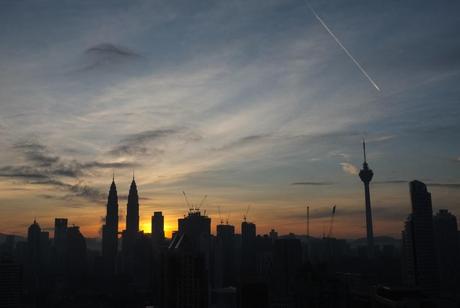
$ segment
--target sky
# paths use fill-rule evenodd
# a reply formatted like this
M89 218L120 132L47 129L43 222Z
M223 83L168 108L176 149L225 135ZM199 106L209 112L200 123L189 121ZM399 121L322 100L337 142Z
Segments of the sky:
M124 226L127 193L134 171L140 197L141 228L150 233L150 219L154 211L164 211L167 235L177 228L177 220L189 211L181 191L186 192L193 205L208 195L200 209L212 218L212 230L221 219L237 226L237 230L249 205L248 220L256 223L258 234L275 229L281 234L306 232L306 206L310 206L310 234L317 237L328 231L332 206L337 206L332 236L347 238L365 237L365 225L363 187L357 174L362 165L362 137L366 138L368 163L375 173L371 188L375 234L398 237L410 208L408 181L417 179L425 182L432 193L434 210L445 208L460 216L460 46L460 3L456 1L303 1L299 0L227 1L20 1L2 0L0 9L0 232L22 235L35 218L43 229L52 231L54 217L66 217L88 237L99 237L104 218L108 190L114 173L119 195L121 230ZM375 88L314 15L313 9L381 90Z

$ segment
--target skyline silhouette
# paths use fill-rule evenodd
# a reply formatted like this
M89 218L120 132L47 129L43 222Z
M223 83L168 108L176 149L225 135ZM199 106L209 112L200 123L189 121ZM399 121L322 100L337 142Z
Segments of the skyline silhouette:
M0 308L74 307L125 308L313 308L458 307L460 303L460 238L457 219L460 215L460 17L460 1L272 0L193 1L109 0L87 1L23 0L1 1L0 20Z
M366 222L362 218L362 189L356 176L362 163L359 142L363 136L370 148L369 159L376 174L371 184L374 233L395 236L410 206L405 184L414 178L424 181L435 194L434 209L447 208L459 216L460 161L458 91L459 65L456 56L459 22L454 13L460 9L457 2L377 3L358 0L353 6L337 2L308 1L314 11L378 85L381 91L375 89L302 1L245 1L211 3L199 0L192 3L153 3L143 0L132 3L58 3L48 0L38 2L28 1L19 3L5 2L1 13L0 80L0 176L1 232L25 235L23 226L35 217L72 217L88 236L101 237L100 218L104 217L107 180L115 169L123 203L127 196L133 168L142 191L141 229L148 229L151 211L162 208L169 237L184 209L180 193L185 190L193 200L210 195L209 214L217 219L217 205L236 223L250 202L260 229L267 232L276 227L280 233L304 232L305 201L311 204L311 234L321 235L328 220L331 205L339 202L334 231L346 238L360 238Z

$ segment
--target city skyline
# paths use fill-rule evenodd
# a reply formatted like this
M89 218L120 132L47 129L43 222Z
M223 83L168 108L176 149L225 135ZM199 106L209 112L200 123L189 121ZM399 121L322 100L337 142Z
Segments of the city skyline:
M337 205L334 235L341 238L364 238L366 234L362 184L358 176L362 162L361 139L366 138L369 163L375 173L371 186L374 237L388 235L397 238L410 209L408 182L415 179L425 182L433 195L433 211L447 208L455 215L460 216L460 162L458 85L460 70L458 55L460 22L455 13L460 7L455 1L439 4L431 1L370 3L362 0L351 3L310 1L311 11L304 1L252 1L173 3L106 1L97 2L63 3L48 0L37 3L10 1L3 4L0 14L0 148L0 233L25 235L24 231L36 217L42 228L51 230L54 217L68 217L88 237L100 237L107 195L113 172L117 183L121 216L126 216L126 200L134 169L139 193L140 229L150 231L150 219L155 211L163 211L167 237L177 228L177 219L188 213L182 190L196 203L208 194L204 208L212 219L212 233L219 219L218 208L238 230L247 206L251 205L249 217L263 234L275 229L281 234L306 234L306 206L310 206L310 234L321 237L329 222L331 207ZM373 87L334 39L332 33L379 87L379 92ZM124 219L119 221L120 231L126 226Z

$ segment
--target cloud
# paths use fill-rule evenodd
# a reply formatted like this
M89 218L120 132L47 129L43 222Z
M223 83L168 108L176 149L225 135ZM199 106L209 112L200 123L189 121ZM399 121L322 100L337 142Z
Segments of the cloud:
M432 187L441 187L445 188L460 189L460 183L428 183L425 185Z
M249 135L238 139L227 144L221 147L214 150L221 151L226 151L235 149L247 146L252 146L256 145L273 137L272 135L268 134L262 134L258 135Z
M75 197L79 197L87 199L95 202L102 201L105 196L99 189L92 187L87 185L82 182L75 184L71 184L67 183L54 179L45 179L47 180L30 181L27 183L35 185L50 185L62 190L70 192L71 193L63 196L56 196L48 194L41 196L49 199L53 199L66 200L71 199Z
M408 180L402 180L396 179L394 180L387 180L377 181L373 181L374 184L405 184L409 182Z
M100 200L102 196L101 192L97 189L84 184L81 179L87 172L102 169L109 169L134 167L139 164L132 162L111 162L91 161L81 162L74 159L70 160L51 153L46 145L37 142L22 142L14 145L13 148L19 151L19 155L24 157L24 162L21 164L0 167L0 177L5 178L21 179L23 182L34 185L47 185L55 187L61 190L65 190L70 193L63 197L60 196L54 197L50 194L42 195L43 198L49 199L53 198L62 199L67 199L75 197L80 197L91 200ZM68 183L62 180L62 178L77 180L77 183Z
M350 163L344 162L343 162L339 164L342 166L342 170L346 173L352 175L358 175L359 171L359 169L354 165Z
M300 186L327 186L332 185L335 183L331 182L294 182L289 185Z
M149 130L129 135L121 139L119 142L109 153L114 156L122 156L127 155L131 156L159 154L164 152L160 147L160 145L165 143L172 137L183 140L199 140L201 137L195 133L191 132L187 132L180 128L172 128L170 129L163 129Z
M92 46L85 50L83 59L84 63L81 71L87 71L92 70L109 68L133 62L141 59L141 56L137 53L130 49L125 47L109 43L102 43Z

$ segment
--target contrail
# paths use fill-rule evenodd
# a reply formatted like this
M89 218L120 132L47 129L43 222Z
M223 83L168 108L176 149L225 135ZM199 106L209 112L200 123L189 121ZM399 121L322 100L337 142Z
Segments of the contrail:
M335 35L321 18L316 12L310 5L307 1L306 3L307 5L315 17L321 24L326 30L334 39L337 43L355 64L358 68L369 81L375 88L376 90L381 91L379 87L367 73L364 69L358 62L351 54Z

